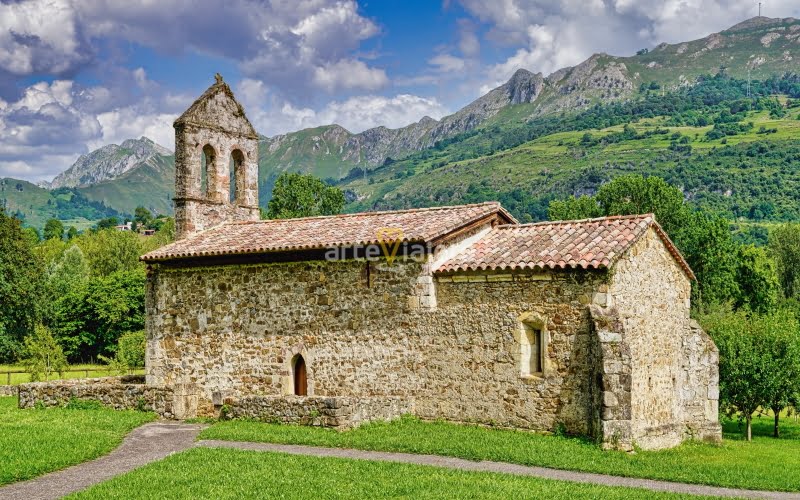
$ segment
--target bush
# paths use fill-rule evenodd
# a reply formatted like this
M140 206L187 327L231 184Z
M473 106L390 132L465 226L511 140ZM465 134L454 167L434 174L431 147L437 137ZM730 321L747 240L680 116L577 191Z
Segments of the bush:
M124 333L118 340L117 350L113 359L106 358L101 355L101 359L105 361L111 366L113 370L121 374L128 373L135 369L143 367L145 359L146 336L144 331L137 331Z

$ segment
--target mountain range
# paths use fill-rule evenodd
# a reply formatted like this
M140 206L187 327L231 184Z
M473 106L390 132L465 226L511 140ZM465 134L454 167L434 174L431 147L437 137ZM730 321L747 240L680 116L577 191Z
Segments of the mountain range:
M547 76L520 69L504 84L485 94L455 113L438 120L427 117L400 129L377 127L355 134L335 124L260 139L260 187L262 204L267 203L274 179L283 171L305 172L338 183L347 189L352 208L366 209L403 203L385 201L407 191L404 186L419 184L438 175L417 167L425 162L425 155L456 142L472 149L477 139L468 137L490 132L508 138L529 124L566 117L601 104L624 102L647 95L673 93L694 86L702 75L724 74L734 78L762 80L800 70L800 21L792 18L776 19L757 17L701 39L677 44L662 44L626 58L597 53L576 66L562 69ZM104 147L82 156L44 188L49 191L69 189L90 201L129 215L138 204L160 213L170 213L174 174L174 158L169 150L143 137ZM20 211L32 225L40 220L38 203L20 199L18 190L5 190L1 198L8 209ZM485 169L472 169L470 183L493 178L498 172ZM463 155L455 145L456 153L441 158L455 168ZM429 197L416 202L433 204L444 201ZM498 169L497 161L484 158L483 163ZM569 164L558 164L557 169L569 168ZM391 171L392 179L384 178Z

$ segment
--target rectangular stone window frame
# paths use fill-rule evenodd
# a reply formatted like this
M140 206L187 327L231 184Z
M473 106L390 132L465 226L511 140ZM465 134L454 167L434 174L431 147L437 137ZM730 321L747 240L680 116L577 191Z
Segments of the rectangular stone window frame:
M521 379L535 380L544 378L549 371L549 359L548 354L549 334L546 328L546 320L539 316L528 313L520 317L516 338L518 347L517 356L519 372Z

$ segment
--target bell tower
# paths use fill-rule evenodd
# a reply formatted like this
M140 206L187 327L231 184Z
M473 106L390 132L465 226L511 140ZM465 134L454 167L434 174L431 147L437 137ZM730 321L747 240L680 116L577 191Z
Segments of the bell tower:
M174 122L175 134L175 207L176 239L182 239L225 222L259 220L258 197L258 136L246 116L242 107L220 75L216 74L214 83Z

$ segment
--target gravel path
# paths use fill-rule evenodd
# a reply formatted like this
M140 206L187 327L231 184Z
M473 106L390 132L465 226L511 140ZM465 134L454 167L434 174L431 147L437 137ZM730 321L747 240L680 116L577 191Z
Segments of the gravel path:
M262 443L205 440L197 442L198 446L229 448L256 451L267 451L321 457L331 457L427 465L461 470L503 473L583 483L639 488L655 491L710 496L748 498L787 499L800 499L800 493L787 493L726 488L653 480L632 478L518 465L500 462L482 461L478 462L443 456L356 450L294 445L285 445Z
M121 445L108 455L27 481L11 484L0 488L0 499L50 500L57 499L147 464L164 458L169 455L193 447L197 436L205 426L166 422L154 422L139 427L126 436Z

